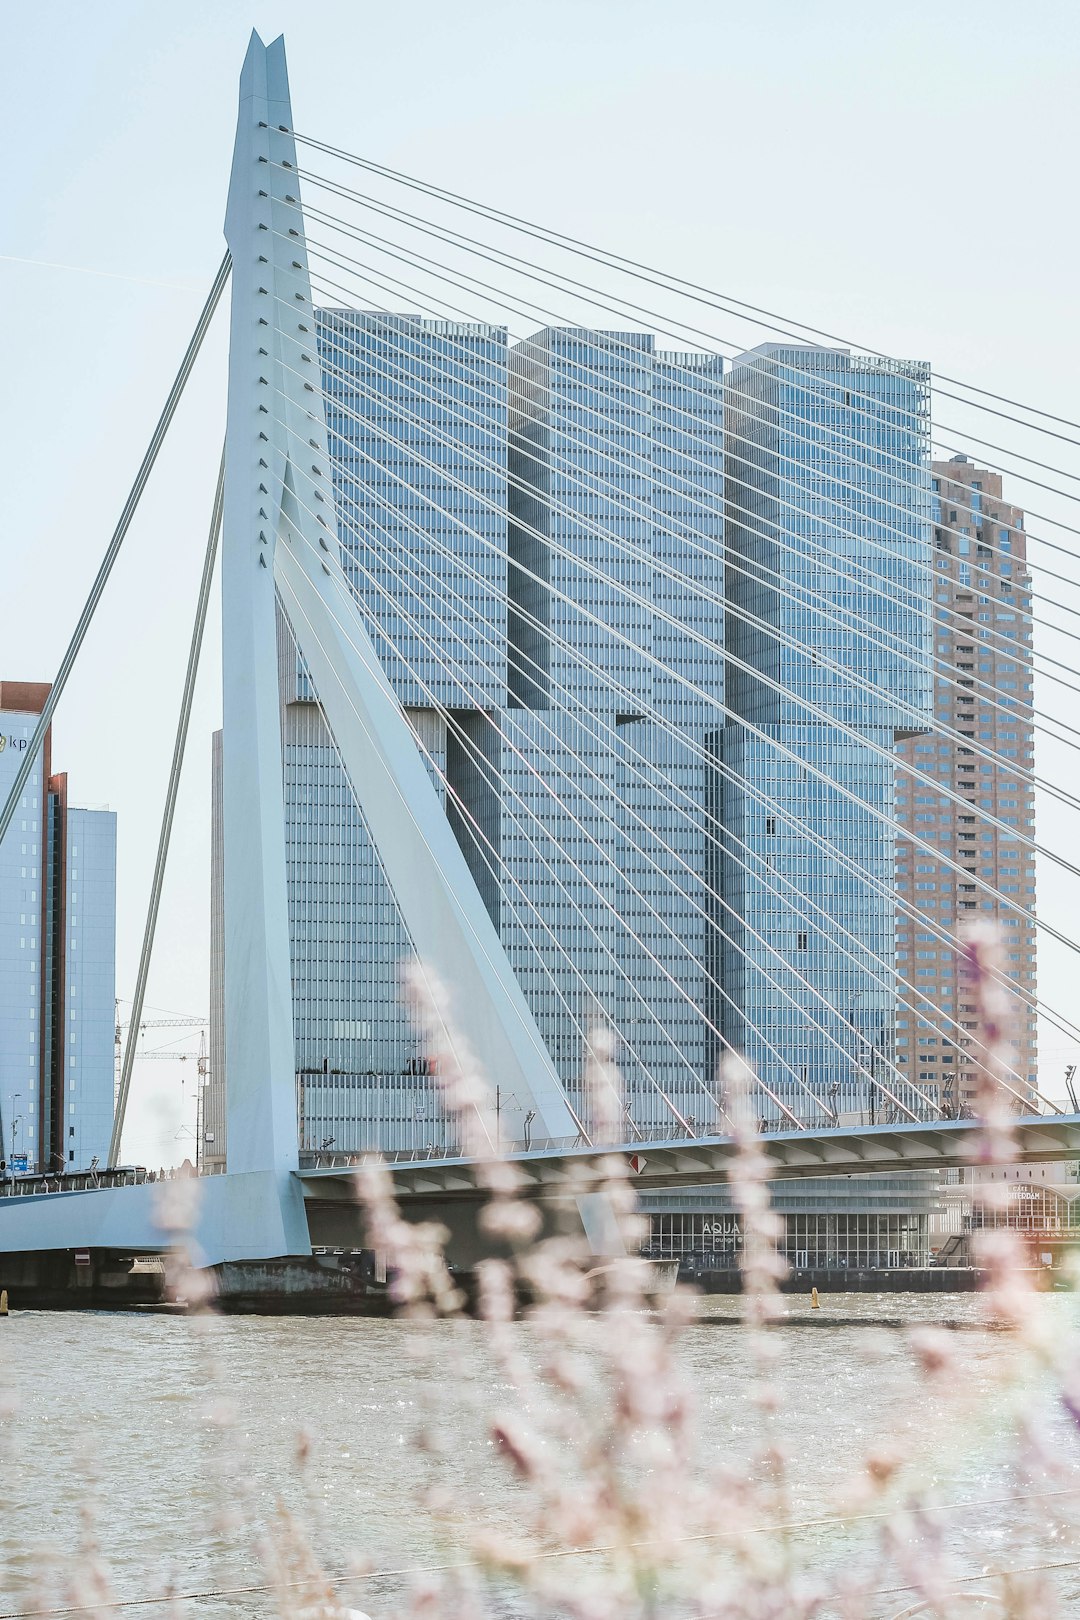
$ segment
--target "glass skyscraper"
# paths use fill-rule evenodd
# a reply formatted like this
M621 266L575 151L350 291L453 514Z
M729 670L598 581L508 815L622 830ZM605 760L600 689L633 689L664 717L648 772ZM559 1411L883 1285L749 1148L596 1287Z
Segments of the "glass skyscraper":
M651 334L550 328L510 347L503 328L330 310L318 316L341 552L366 627L427 759L433 780L573 1106L588 1113L580 1082L590 1029L613 1028L626 1087L627 1134L709 1133L722 1125L715 1071L724 1042L743 1052L761 1079L764 1115L814 1118L817 1098L838 1111L879 1108L870 1079L892 1073L893 740L922 723L928 698L925 593L929 509L924 368L851 359L838 351L773 347L745 357L725 380L721 357L660 352ZM283 626L281 661L285 807L300 1131L303 1148L421 1147L446 1141L446 1123L400 993L411 945L308 680Z
M721 361L717 356L663 354L649 334L556 328L516 345L510 355L509 708L502 719L501 828L505 872L502 938L576 1108L586 1036L599 1020L616 1031L631 1123L644 1132L667 1132L679 1118L698 1133L715 1127L714 1040L709 1030L716 951L708 878L715 838L705 815L711 751L722 720L723 464Z
M648 334L549 330L510 350L503 328L324 310L319 327L342 556L368 631L419 740L466 857L566 1087L578 1092L589 1029L603 1020L620 1034L631 1116L638 1130L668 1130L679 1115L695 1130L714 1125L713 1044L701 1013L718 1018L708 980L719 962L707 875L717 847L705 813L711 755L722 718L722 414L720 358L660 354ZM285 632L281 644L285 808L301 1146L426 1146L446 1139L438 1098L402 1003L400 980L411 946L313 693ZM213 1079L207 1106L219 1162L224 1156L223 1079Z
M736 361L725 384L728 699L732 712L722 738L722 896L726 907L724 1032L757 1074L762 1117L825 1121L825 1112L874 1119L896 1114L884 1086L917 1112L920 1105L894 1065L894 743L930 724L928 370L921 364L854 357L842 350L768 344Z
M342 559L366 628L418 738L440 797L484 809L483 755L485 720L505 703L507 338L502 328L330 310L319 313L319 335ZM402 995L402 971L413 952L384 873L308 680L285 631L281 657L285 808L300 1136L304 1148L419 1147L444 1141L445 1127L436 1085L426 1069Z

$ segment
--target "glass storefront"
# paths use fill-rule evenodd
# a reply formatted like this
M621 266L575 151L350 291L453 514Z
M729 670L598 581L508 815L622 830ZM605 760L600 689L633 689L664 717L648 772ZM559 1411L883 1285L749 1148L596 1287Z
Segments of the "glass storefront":
M831 1214L790 1214L785 1216L784 1254L793 1269L823 1268L854 1269L891 1268L927 1265L927 1216L919 1214ZM672 1212L652 1215L648 1251L653 1257L692 1259L703 1269L735 1266L740 1246L740 1217L728 1212Z

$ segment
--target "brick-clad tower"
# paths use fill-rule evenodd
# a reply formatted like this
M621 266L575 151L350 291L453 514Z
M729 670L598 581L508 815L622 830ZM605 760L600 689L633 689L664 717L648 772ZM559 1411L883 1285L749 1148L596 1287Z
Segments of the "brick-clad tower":
M1033 766L1031 617L1023 512L1003 500L1001 477L961 456L933 465L934 578L934 732L898 745L897 816L901 825L946 855L962 869L957 873L904 837L897 844L897 973L908 1008L897 1013L897 1062L910 1078L956 1114L972 1099L974 1010L959 978L954 950L941 939L972 917L992 919L1001 929L1009 978L1033 1003L1036 992L1036 927L1008 902L1032 912L1035 901L1035 858L1020 840L1034 836L1034 796L1024 776ZM1037 1081L1036 1019L1017 995L1013 1087L1025 1097ZM911 767L959 794L959 805L911 776Z

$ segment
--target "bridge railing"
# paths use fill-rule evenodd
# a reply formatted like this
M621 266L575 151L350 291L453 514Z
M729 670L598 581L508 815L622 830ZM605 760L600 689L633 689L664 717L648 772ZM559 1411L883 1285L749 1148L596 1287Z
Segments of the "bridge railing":
M0 1198L22 1198L61 1193L81 1192L131 1186L190 1177L195 1174L201 1176L223 1173L219 1167L201 1167L196 1173L191 1167L152 1171L143 1166L124 1166L111 1169L99 1169L48 1174L32 1174L0 1172Z
M6 1175L0 1181L0 1197L31 1197L60 1192L80 1192L103 1188L136 1185L155 1178L143 1167L121 1167L110 1170L99 1170L71 1173Z
M628 1127L628 1136L613 1143L590 1142L582 1133L554 1137L531 1134L526 1138L501 1138L498 1148L499 1157L522 1153L555 1152L591 1147L597 1151L614 1151L631 1153L648 1145L715 1140L727 1134L723 1129L701 1127L692 1122L689 1128L674 1121L659 1127ZM328 1170L347 1170L375 1162L391 1164L441 1161L476 1156L455 1145L429 1144L413 1148L344 1150L335 1146L317 1149L301 1149L298 1160L301 1171ZM816 1134L829 1129L862 1128L909 1123L878 1110L844 1114L837 1121L801 1119L794 1125L788 1120L761 1118L758 1123L759 1134L768 1135L802 1129ZM927 1125L941 1122L927 1119Z
M379 1162L389 1164L444 1161L473 1156L454 1144L401 1149L341 1151L335 1149L301 1150L299 1160L300 1170L348 1170ZM529 1140L502 1140L499 1149L499 1157L521 1152L551 1150L556 1151L588 1146L586 1139L580 1134L560 1137L534 1137ZM633 1144L617 1144L622 1149L632 1149Z
M502 1138L498 1145L498 1156L503 1157L521 1153L558 1152L590 1147L598 1152L611 1151L632 1153L644 1145L713 1139L724 1133L702 1128L694 1131L674 1123L652 1129L637 1128L619 1141L604 1143L591 1141L581 1133L559 1136L539 1136L534 1134L519 1138ZM299 1156L300 1171L325 1170L346 1170L377 1162L390 1164L443 1161L477 1156L476 1152L451 1144L429 1144L422 1147L380 1150L376 1148L348 1151L336 1148L302 1149ZM789 1125L771 1124L762 1120L761 1131L791 1129Z

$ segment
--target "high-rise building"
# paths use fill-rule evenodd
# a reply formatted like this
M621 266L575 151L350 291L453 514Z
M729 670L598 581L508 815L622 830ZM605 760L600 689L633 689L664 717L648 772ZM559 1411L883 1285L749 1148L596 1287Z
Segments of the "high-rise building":
M514 346L510 355L509 708L500 721L500 851L504 870L501 935L562 1080L577 1108L586 1036L598 1020L616 1031L630 1120L645 1133L670 1130L675 1112L699 1133L715 1128L716 920L710 898L716 842L706 805L717 734L723 722L723 407L720 357L659 351L651 334L553 328Z
M632 1115L641 1128L671 1126L669 1099L701 1128L711 1121L713 1052L700 1019L718 959L704 879L716 845L705 818L706 756L721 722L722 422L719 357L663 355L646 334L549 330L509 351L503 328L327 310L320 315L320 338L343 561L375 647L430 763L432 777L564 1083L578 1088L589 1029L600 1019L622 1032ZM281 655L287 852L301 1145L416 1147L444 1141L445 1121L401 997L401 969L412 949L306 675L284 636ZM211 1065L212 1159L224 1154L223 1065ZM670 901L660 914L650 898L674 878ZM708 694L690 704L685 678Z
M1002 477L959 455L933 465L933 535L934 733L902 743L897 776L897 818L910 835L897 844L897 973L909 983L897 1014L896 1058L902 1072L954 1115L973 1100L978 1053L970 1048L975 1012L959 979L952 939L968 918L990 919L1001 929L1007 974L1021 994L1013 1040L1013 1087L1024 1097L1037 1084L1035 926L1022 912L1034 910L1035 856L1023 840L1033 837L1034 799L1028 776L1034 761L1030 600L1023 512L1003 500Z
M892 1044L894 888L893 782L895 741L930 722L928 588L930 493L927 459L927 370L922 365L868 360L835 350L769 344L735 361L724 388L727 718L721 735L714 800L721 820L720 907L724 1034L757 1075L756 1106L769 1124L785 1124L785 1108L797 1119L823 1125L825 1108L843 1123L885 1119L898 1110L889 1092L916 1111L920 1104L895 1066ZM782 1250L795 1268L925 1265L936 1192L931 1177L903 1176L785 1181L769 1188L783 1227ZM740 1224L725 1188L645 1195L653 1253L689 1258L702 1272L734 1265Z
M88 1168L107 1159L114 1109L116 816L110 811L79 809L69 805L67 774L53 772L51 727L0 851L0 1156L19 1170L48 1172ZM50 689L45 683L0 682L0 800L6 797L28 747Z
M894 743L930 720L929 620L930 486L927 460L928 370L923 364L869 359L840 350L769 343L737 360L725 382L725 463L728 704L721 765L724 1032L758 1077L761 1116L823 1122L823 1112L874 1119L890 1111L889 1090L913 1107L894 1056Z
M716 1066L723 1039L747 1055L769 1097L810 1119L816 1104L875 1115L893 1071L894 739L927 721L929 682L925 581L930 548L925 367L855 359L840 351L773 346L744 357L725 386L720 357L662 353L650 334L551 328L509 349L503 329L327 310L319 322L343 561L376 649L429 760L433 779L563 1082L576 1105L588 1033L599 1020L618 1032L631 1124L646 1133L668 1130L677 1114L696 1132L717 1126ZM304 670L284 635L281 653L286 825L300 1129L304 1148L415 1147L443 1141L444 1122L401 998L400 973L412 950ZM219 1147L225 1121L207 1101Z
M506 704L506 572L507 336L504 327L325 309L317 317L342 560L377 654L431 762L432 780L445 803L444 777L466 804L483 791L476 752L461 741L486 729L485 718ZM446 1120L402 996L402 970L413 954L406 930L311 685L282 618L280 650L286 846L300 1142L302 1149L421 1148L446 1141ZM206 1112L214 1142L202 1144L207 1165L223 1164L226 1150L220 849L220 786L215 788L215 846L220 854L213 878L212 956L218 967L211 986L211 1075ZM215 739L215 780L219 785L222 739Z

